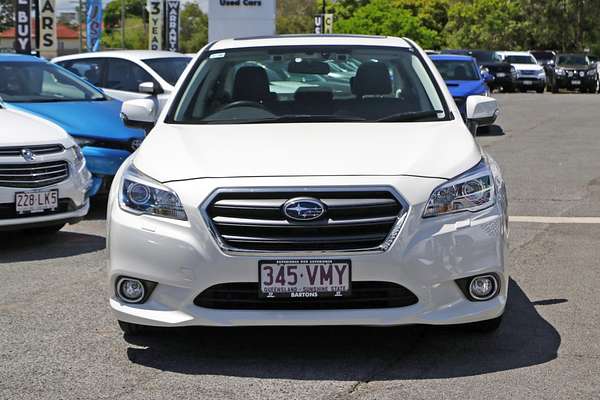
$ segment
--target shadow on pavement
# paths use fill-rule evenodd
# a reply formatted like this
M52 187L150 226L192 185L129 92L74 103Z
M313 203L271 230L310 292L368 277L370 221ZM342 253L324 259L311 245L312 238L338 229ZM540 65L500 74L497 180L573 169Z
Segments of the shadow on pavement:
M37 234L33 231L25 231L23 232L11 232L10 234L4 233L0 235L0 263L7 262L19 262L45 260L73 256L98 251L105 248L105 237L88 234L60 231L54 234L45 235Z
M477 131L477 136L501 136L505 134L505 133L502 127L498 125L491 125L489 126L479 127Z
M478 375L519 368L545 363L556 358L561 338L555 328L541 317L517 283L511 279L509 290L509 301L502 326L496 333L489 335L469 333L458 328L413 326L389 328L350 327L232 328L210 328L160 329L145 337L125 337L126 341L135 346L127 348L127 355L132 362L156 369L186 374L203 374L244 377L310 380L339 380L344 381L375 380L432 379Z

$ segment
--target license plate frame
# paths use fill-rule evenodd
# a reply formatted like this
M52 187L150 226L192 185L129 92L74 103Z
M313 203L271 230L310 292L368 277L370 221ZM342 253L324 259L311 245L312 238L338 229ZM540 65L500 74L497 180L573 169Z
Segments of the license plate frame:
M16 192L15 195L15 210L18 215L38 214L47 211L52 211L57 209L59 204L59 189L43 189L41 190L36 190ZM30 204L22 204L28 200ZM39 200L44 199L44 204Z
M581 85L581 80L572 80L571 83L572 85L577 86Z
M525 80L524 82L523 80L523 84L527 86L529 86L533 85L533 81L529 80Z
M507 76L506 73L500 72L495 75L499 78L503 78Z
M327 297L346 297L351 295L352 277L352 263L350 259L273 259L269 260L258 260L258 297L264 299L315 299ZM296 275L295 283L288 285L290 267L295 267ZM277 266L277 270L272 269L270 277L263 275L264 267ZM327 271L332 275L329 285L323 285L323 273L327 278ZM281 281L276 282L283 270L285 285L281 286ZM266 285L266 278L270 278L272 284ZM336 277L338 284L333 284ZM269 290L265 291L265 287L270 286ZM301 286L304 282L309 285ZM328 266L326 272L324 266Z

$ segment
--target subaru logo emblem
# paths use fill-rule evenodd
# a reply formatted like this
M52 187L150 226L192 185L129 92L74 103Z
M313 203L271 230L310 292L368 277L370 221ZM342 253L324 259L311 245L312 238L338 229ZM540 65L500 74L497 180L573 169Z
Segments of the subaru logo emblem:
M35 160L35 156L33 152L29 149L22 149L21 152L22 157L27 161L33 161Z
M319 200L312 198L295 198L286 202L283 206L283 212L288 219L299 221L309 221L319 219L325 212L325 205Z

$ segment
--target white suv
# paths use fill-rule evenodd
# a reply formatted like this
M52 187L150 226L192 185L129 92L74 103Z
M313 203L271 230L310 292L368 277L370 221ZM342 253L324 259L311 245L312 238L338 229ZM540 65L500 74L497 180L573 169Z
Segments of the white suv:
M437 70L423 51L411 40L387 37L305 35L301 36L222 40L203 48L140 149L122 166L115 179L109 199L108 229L110 305L125 332L133 335L147 326L349 325L464 324L488 330L497 328L507 302L508 274L504 267L507 226L505 187L497 164L477 145ZM475 95L467 99L467 119L472 128L498 113L495 99ZM151 122L153 104L145 99L124 103L122 112L130 123ZM297 82L296 92L273 90L283 85L269 77L266 68L283 72L272 78ZM350 72L345 79L330 76L332 63Z
M110 96L122 101L147 97L152 94L158 101L158 109L162 108L171 94L177 81L189 63L191 57L178 53L163 51L139 50L123 50L118 51L92 52L65 56L54 58L51 62L62 66L100 88Z
M18 111L4 109L0 104L0 125L4 134L0 136L0 232L33 228L45 232L54 232L59 230L67 223L76 223L87 214L89 207L87 192L91 184L91 175L86 167L84 157L72 138L61 128L43 119Z
M534 90L538 93L544 93L546 87L547 79L543 66L539 65L535 57L529 52L524 52L505 51L497 53L502 57L504 62L512 65L516 69L517 77L516 88L522 92Z

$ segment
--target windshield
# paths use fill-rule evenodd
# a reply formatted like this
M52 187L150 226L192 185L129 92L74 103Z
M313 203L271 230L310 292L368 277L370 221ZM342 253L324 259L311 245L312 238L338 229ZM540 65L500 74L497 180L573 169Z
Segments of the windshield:
M536 64L535 60L532 56L528 55L507 55L505 59L506 62L512 64Z
M475 81L480 79L476 66L474 62L468 61L435 60L432 60L445 81L451 80L470 81Z
M582 55L570 54L566 54L564 55L559 55L558 60L558 64L569 65L588 65L588 61L586 57L587 56Z
M187 66L191 59L190 57L171 57L167 58L158 58L141 60L146 64L163 78L167 82L171 85L174 86L181 75Z
M537 61L542 62L547 62L554 59L554 54L550 52L532 52L532 54L536 59Z
M474 57L477 61L479 64L486 63L493 63L500 62L501 58L496 52L488 51L476 50L471 52L470 51L470 55Z
M167 121L177 123L243 123L336 121L341 122L366 121L429 121L447 118L446 106L427 68L416 55L407 49L396 48L338 47L296 47L263 47L210 53L191 74L179 98L175 102Z
M105 96L99 91L65 71L61 68L49 63L33 62L1 62L0 67L0 98L7 102L21 103L26 102L52 102L98 100L104 100Z

